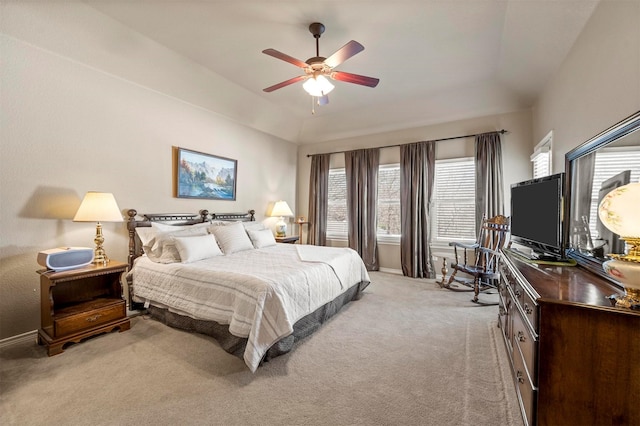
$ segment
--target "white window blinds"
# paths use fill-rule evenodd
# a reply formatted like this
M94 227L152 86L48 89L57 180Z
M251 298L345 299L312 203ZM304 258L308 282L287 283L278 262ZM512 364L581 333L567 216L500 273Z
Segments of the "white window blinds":
M431 219L432 223L433 241L475 240L475 170L473 157L449 160L439 160L435 161L434 190L432 201Z
M553 133L551 132L534 148L534 152L530 158L533 165L533 178L537 178L551 175L551 170L552 166L551 161L551 146L553 137Z
M591 200L589 225L591 234L594 238L598 238L597 229L597 224L599 197L599 191L603 182L608 179L626 170L630 170L630 182L636 182L640 181L640 148L636 147L613 147L611 148L605 148L596 152Z
M327 230L327 238L342 239L346 239L348 235L347 220L347 204L346 181L346 175L344 167L335 169L330 169L328 180L328 207Z

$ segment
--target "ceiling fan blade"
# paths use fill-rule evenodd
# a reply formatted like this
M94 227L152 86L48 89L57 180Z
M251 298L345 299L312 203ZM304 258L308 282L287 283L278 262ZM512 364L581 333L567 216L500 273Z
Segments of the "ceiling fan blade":
M306 75L302 75L290 79L269 87L268 87L262 90L265 92L271 92L284 87L305 79L308 77Z
M281 60L288 62L301 68L307 68L308 64L300 60L285 54L274 49L269 48L262 51L263 53Z
M360 75L337 71L333 71L330 76L334 79L340 81L362 85L370 87L376 87L379 82L379 79Z
M357 42L353 40L351 40L337 51L325 60L324 63L331 68L333 68L339 65L345 61L363 50L364 50L364 46Z

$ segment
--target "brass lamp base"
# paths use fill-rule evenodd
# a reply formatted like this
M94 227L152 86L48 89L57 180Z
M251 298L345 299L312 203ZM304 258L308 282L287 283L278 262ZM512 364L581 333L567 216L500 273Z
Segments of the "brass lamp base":
M610 300L614 306L619 307L634 309L640 310L640 289L635 289L625 288L625 296L615 295L610 296Z
M100 222L98 222L96 228L96 235L94 239L96 246L94 250L94 255L93 264L102 265L106 266L109 262L109 258L106 256L106 252L103 248L104 239Z

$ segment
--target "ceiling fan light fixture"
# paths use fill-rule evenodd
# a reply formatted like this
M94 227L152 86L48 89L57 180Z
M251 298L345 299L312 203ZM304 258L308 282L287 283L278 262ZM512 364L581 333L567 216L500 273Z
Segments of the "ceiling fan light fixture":
M321 97L326 95L330 93L335 87L327 78L322 75L316 75L308 78L303 85L304 90L309 94L314 97Z

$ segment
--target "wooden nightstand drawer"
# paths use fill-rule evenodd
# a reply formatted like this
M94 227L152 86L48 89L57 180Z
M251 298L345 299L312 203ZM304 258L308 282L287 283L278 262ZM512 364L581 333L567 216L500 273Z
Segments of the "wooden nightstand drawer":
M54 333L56 338L72 334L104 324L108 322L125 318L126 312L125 302L121 299L110 299L100 298L59 310L54 317Z

